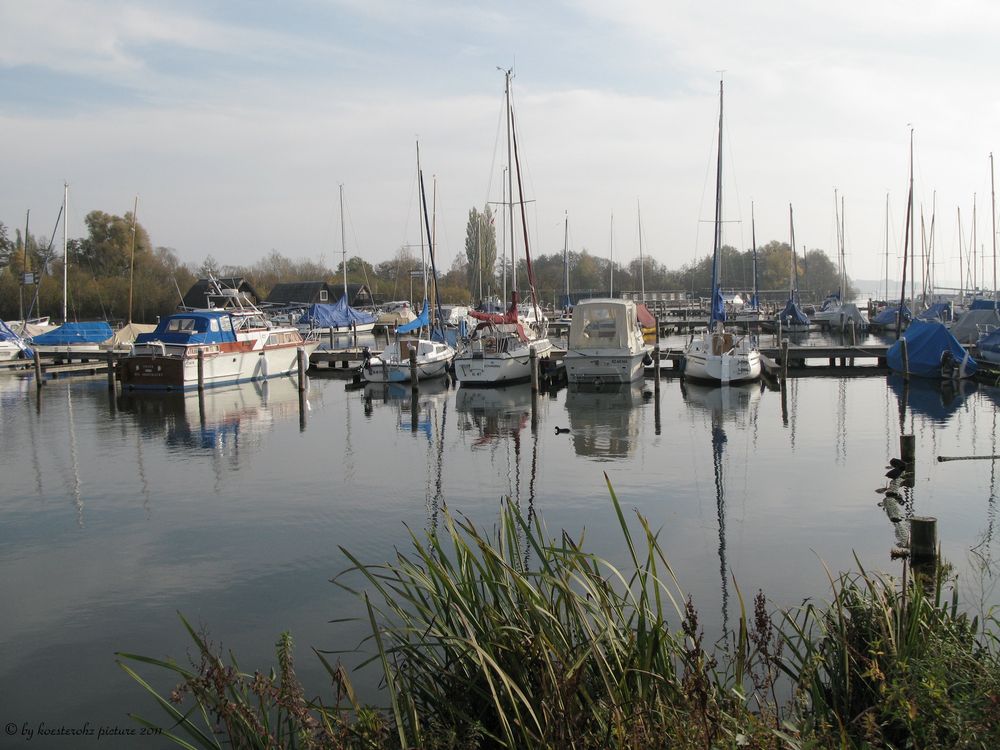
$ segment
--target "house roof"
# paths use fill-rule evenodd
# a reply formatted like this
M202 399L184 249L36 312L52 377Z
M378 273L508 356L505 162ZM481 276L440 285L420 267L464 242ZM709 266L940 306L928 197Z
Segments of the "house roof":
M210 280L206 278L197 280L183 297L182 306L188 308L205 308L208 303L207 293L209 289ZM222 288L234 288L249 295L255 303L261 298L251 284L245 279L241 277L231 277L215 279Z

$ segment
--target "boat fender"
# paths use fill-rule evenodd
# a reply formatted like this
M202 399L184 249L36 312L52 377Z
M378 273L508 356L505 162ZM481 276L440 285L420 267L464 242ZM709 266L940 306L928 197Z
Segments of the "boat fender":
M646 352L643 359L643 364L645 367L649 367L653 365L653 359L650 353Z

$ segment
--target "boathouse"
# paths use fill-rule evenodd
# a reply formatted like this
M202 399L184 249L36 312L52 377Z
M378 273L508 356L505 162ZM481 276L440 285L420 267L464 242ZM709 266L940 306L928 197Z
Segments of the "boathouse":
M275 284L265 301L272 306L308 306L314 304L334 303L343 297L343 284L334 284L324 281L300 281L296 282L282 282ZM373 303L371 292L365 284L347 284L348 304L353 307L370 307Z

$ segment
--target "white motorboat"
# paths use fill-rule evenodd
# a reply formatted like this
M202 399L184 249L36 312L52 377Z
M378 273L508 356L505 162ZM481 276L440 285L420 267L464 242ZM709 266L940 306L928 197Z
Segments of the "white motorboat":
M569 383L610 384L631 382L642 378L644 365L651 362L652 345L646 344L637 318L636 305L632 300L605 298L581 300L574 308L568 343L568 348L564 360Z
M216 284L211 300L219 299L224 304L203 309L179 312L162 319L153 332L140 334L130 348L130 353L119 362L119 375L124 387L129 389L184 390L198 387L200 381L206 388L285 375L298 370L299 349L303 350L306 358L317 348L319 341L304 339L294 326L274 326L248 298L234 289L222 289Z

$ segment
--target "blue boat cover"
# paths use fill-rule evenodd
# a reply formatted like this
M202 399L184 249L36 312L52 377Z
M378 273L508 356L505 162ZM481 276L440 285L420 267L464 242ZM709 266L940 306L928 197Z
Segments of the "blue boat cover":
M173 314L161 320L153 332L139 334L134 343L139 344L154 342L183 345L190 344L214 344L235 342L236 338L229 313L222 311L190 311Z
M424 327L428 327L430 323L429 304L426 298L423 303L423 307L421 313L412 321L396 328L396 332L400 334L410 333Z
M778 316L782 325L809 325L809 319L793 299L789 299L785 307Z
M978 341L976 345L979 350L989 352L996 354L1000 354L1000 328L996 328L981 337Z
M900 308L898 304L894 306L888 306L879 313L871 320L871 324L883 326L895 325L897 316L897 312ZM902 320L907 321L911 320L911 314L908 308L904 305L902 308Z
M973 300L967 309L974 310L991 310L998 307L998 301L991 299L978 298Z
M332 327L337 328L349 328L352 323L359 325L376 322L376 315L357 310L348 305L346 294L342 296L335 304L325 304L319 303L311 305L301 317L298 322L316 328Z
M24 352L25 356L30 358L34 356L33 352L24 339L16 334L4 321L0 320L0 341L7 341L12 342L20 348Z
M917 319L924 320L936 320L941 322L945 322L951 320L951 304L947 302L940 302L933 304L925 310L917 315Z
M107 321L78 323L68 322L53 330L31 338L33 344L41 346L66 346L75 344L94 343L102 343L112 338L114 333Z
M969 377L977 370L976 362L942 323L935 321L913 320L900 339L889 348L887 354L887 363L890 369L897 372L905 372L903 357L902 341L906 342L907 363L909 374L934 379L948 379Z

